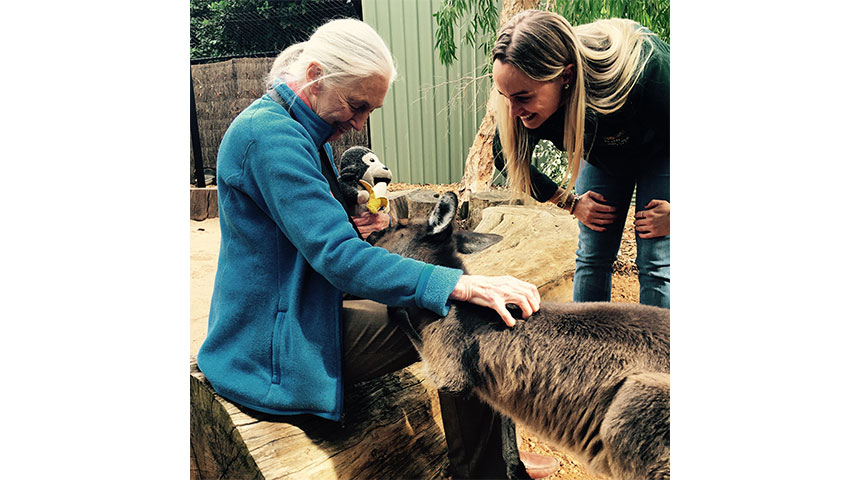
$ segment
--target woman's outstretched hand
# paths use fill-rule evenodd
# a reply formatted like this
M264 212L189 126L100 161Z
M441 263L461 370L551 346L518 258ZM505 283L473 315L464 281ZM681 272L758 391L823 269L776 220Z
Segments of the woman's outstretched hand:
M670 203L665 200L652 199L642 210L635 213L634 228L642 239L656 238L669 235L670 231Z
M527 318L540 309L540 296L537 289L533 284L525 282L511 276L462 275L456 285L449 298L455 300L467 301L474 304L491 308L498 313L506 325L513 327L516 321L506 307L506 304L513 304L518 306L523 313L523 317Z
M606 231L605 225L612 224L616 218L616 208L609 204L608 200L602 195L593 191L589 191L582 195L571 213L581 222L589 228L595 231Z
M382 230L388 227L390 222L390 218L388 214L384 212L373 214L367 211L358 216L353 216L352 218L361 235L362 239L366 239L372 232Z

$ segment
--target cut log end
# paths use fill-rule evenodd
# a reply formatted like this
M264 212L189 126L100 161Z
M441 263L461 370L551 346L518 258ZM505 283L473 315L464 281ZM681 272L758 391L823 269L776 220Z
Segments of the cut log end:
M433 211L439 202L440 194L432 190L419 189L412 192L407 195L407 201L409 216L409 218L428 217Z
M263 414L240 407L217 395L196 365L196 359L191 359L191 479L230 478L268 479L273 478L295 479L384 478L413 478L432 479L445 477L448 465L447 454L436 391L425 383L419 363L396 372L346 388L344 401L346 422L341 423L328 421L312 415L278 416Z

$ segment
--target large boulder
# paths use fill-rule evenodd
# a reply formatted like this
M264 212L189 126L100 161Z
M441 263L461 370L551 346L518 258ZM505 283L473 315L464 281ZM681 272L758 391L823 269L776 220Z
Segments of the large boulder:
M545 205L522 206L518 205L491 206L483 210L480 222L474 230L478 232L499 234L505 237L500 242L480 252L463 257L469 273L485 275L510 275L535 284L540 292L543 301L570 301L572 297L572 281L575 268L575 254L579 230L577 220L567 212L556 207Z
M529 206L536 206L537 202L530 197L514 196L507 190L491 190L483 192L479 192L469 195L465 227L473 231L481 221L483 212L487 208L497 206L522 205Z

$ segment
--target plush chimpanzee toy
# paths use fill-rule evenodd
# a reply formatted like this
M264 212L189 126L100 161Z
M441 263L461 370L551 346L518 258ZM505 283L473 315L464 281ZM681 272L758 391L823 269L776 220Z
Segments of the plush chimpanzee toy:
M369 211L374 214L384 210L388 207L387 188L393 177L390 171L370 149L362 146L354 146L345 151L341 156L340 165L339 186L346 200L352 207L351 215L358 216L364 211Z

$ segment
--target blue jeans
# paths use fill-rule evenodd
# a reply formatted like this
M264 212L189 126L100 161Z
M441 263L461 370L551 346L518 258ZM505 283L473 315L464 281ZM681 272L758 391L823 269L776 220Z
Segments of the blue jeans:
M669 157L646 168L626 175L612 175L586 162L582 162L583 166L575 185L577 195L592 190L606 197L616 209L617 219L602 232L593 231L579 221L580 228L573 288L574 302L609 301L611 296L612 267L617 255L628 210L635 185L636 189L636 211L641 211L647 203L654 199L670 201L669 192ZM670 236L642 240L637 233L636 237L640 290L640 304L669 308L670 254Z

